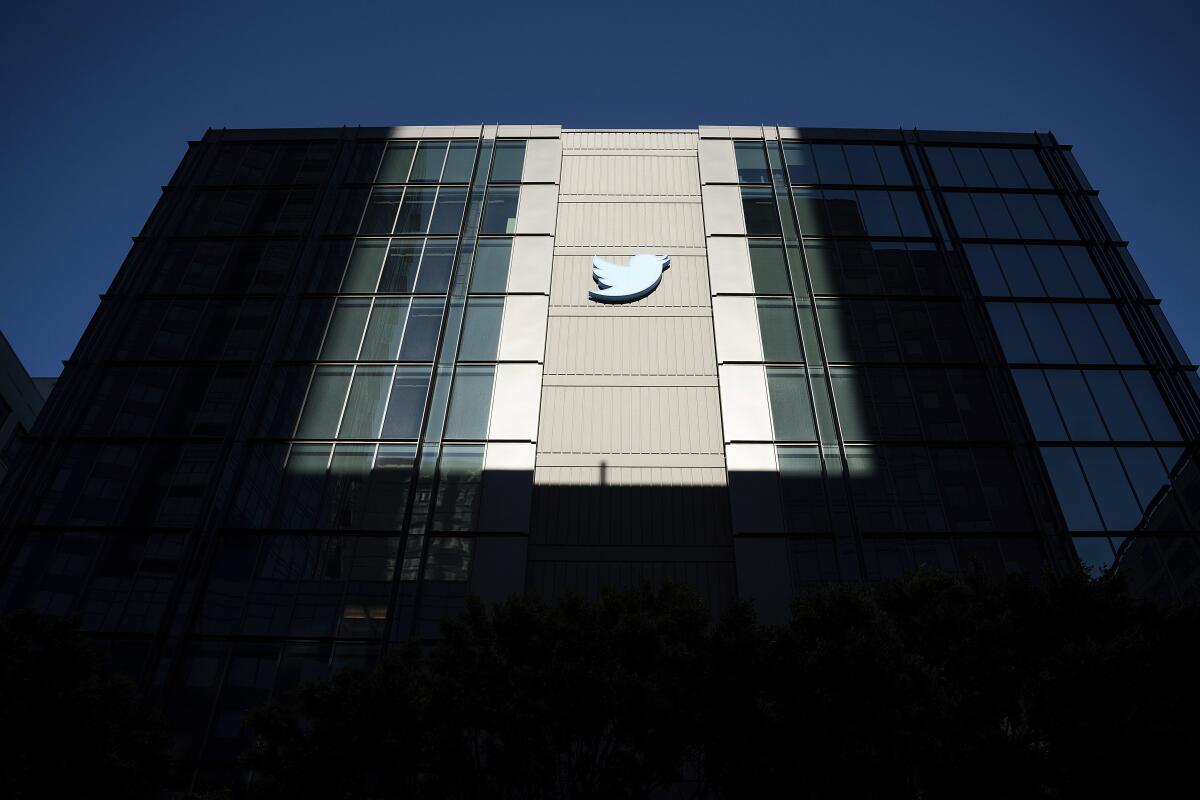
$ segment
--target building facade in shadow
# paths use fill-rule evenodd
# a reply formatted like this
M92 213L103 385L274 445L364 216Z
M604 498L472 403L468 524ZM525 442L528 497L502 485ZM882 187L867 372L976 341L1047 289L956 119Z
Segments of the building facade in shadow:
M738 596L753 600L763 620L781 620L794 594L831 581L880 581L917 568L953 572L977 563L994 575L1119 566L1141 592L1174 600L1192 595L1199 568L1195 373L1069 149L1051 135L708 126L690 130L563 130L556 125L214 130L190 146L58 381L0 508L0 605L75 616L170 714L181 758L223 764L241 750L246 709L341 666L368 663L400 642L431 639L472 593L492 603L515 593L590 593L644 579L682 581L719 609ZM655 291L628 304L591 301L593 257L621 265L641 253L671 258Z

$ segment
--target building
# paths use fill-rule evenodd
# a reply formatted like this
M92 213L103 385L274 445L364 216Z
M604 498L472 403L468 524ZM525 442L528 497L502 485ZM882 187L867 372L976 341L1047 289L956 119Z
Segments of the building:
M244 710L301 681L373 659L392 642L427 637L473 593L491 601L519 592L590 592L645 577L686 582L718 608L736 595L754 599L763 618L780 619L795 592L831 581L879 581L918 567L954 572L976 562L994 574L1106 566L1134 551L1152 591L1175 599L1191 592L1200 509L1192 463L1199 424L1195 373L1070 150L1051 135L752 127L617 131L527 125L210 131L189 148L63 373L1 517L0 604L75 615L171 714L181 756L220 763L238 753ZM670 258L656 289L631 303L595 302L594 258L621 265L640 254Z
M35 421L53 385L53 379L31 378L4 335L0 332L0 497L4 492L6 480L22 451L27 433L32 430Z

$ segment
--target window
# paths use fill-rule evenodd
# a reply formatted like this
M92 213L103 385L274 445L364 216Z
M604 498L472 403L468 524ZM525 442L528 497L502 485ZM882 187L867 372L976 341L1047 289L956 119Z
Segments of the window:
M399 358L404 361L428 361L434 357L440 332L444 302L439 299L414 299L411 305Z
M402 339L410 301L406 299L380 298L374 301L361 350L360 360L393 360L397 358Z
M429 232L433 234L455 235L459 232L467 197L467 188L442 187L438 190L436 206L430 224Z
M470 292L475 293L505 293L507 286L512 247L512 238L502 239L481 239L478 243L472 270Z
M770 183L770 177L762 140L740 141L734 143L736 165L738 170L739 182L743 183L758 184Z
M446 294L452 274L457 240L441 239L427 239L425 243L421 259L420 270L413 289L415 293L430 294Z
M383 423L382 437L389 439L414 439L419 437L428 390L431 372L431 367L411 367L401 366L396 368L391 384L386 416Z
M375 182L380 183L402 183L406 182L416 147L416 142L394 142L387 145ZM371 177L366 176L365 167L363 172L356 177L369 182Z
M490 178L490 182L500 182L517 183L521 181L523 172L523 164L526 146L525 141L509 140L500 140L496 144Z
M750 239L748 242L755 294L790 294L791 290L787 272L787 260L780 240L770 239Z
M473 298L468 301L463 327L462 340L459 347L458 359L465 361L490 361L496 358L501 324L504 308L504 300L499 298Z
M428 229L433 210L437 190L432 188L421 188L411 187L406 190L395 223L395 232L400 234L411 233L425 233Z
M447 419L445 437L449 439L486 439L487 433L495 367L461 365L456 368Z
M442 449L438 469L438 479L437 496L432 508L432 526L434 531L467 531L475 529L482 480L484 449L483 445L445 445Z
M391 387L393 367L361 366L356 369L339 431L338 438L347 439L372 439L378 437L384 411Z
M404 190L400 188L377 188L371 192L361 223L358 230L363 235L387 235L392 233L400 206L404 196Z
M773 195L770 189L760 188L747 188L743 187L741 191L743 209L747 234L752 236L756 235L779 236L781 232L779 219Z
M402 293L414 291L420 261L425 242L421 239L392 239L386 259L382 264L382 276L379 281L378 288L380 292Z
M473 141L452 141L450 144L442 176L442 183L469 183L477 149L477 144Z
M767 377L775 439L782 441L813 441L817 439L809 392L808 382L803 369L773 368L767 369Z
M352 375L352 367L346 366L316 367L296 433L297 438L308 439L333 438L336 432L346 394Z
M491 187L487 193L482 226L480 232L484 234L510 234L515 233L519 200L519 187Z
M448 142L444 141L421 141L416 152L409 177L409 182L416 183L435 183L439 180L444 162L446 157Z
M341 299L336 302L331 320L320 355L320 360L355 360L362 340L364 328L370 312L371 301L367 299Z
M757 301L759 323L765 362L798 362L803 360L798 327L793 303L788 300L777 300L761 299Z

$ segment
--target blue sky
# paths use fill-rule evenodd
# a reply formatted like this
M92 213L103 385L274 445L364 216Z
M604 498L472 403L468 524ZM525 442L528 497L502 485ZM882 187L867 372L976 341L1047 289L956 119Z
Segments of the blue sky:
M9 0L0 32L0 95L5 113L0 150L0 228L6 248L0 263L0 326L33 375L57 375L186 146L210 127L320 126L476 122L559 122L568 127L682 127L725 123L1051 131L1072 145L1193 359L1200 358L1200 317L1193 310L1200 286L1190 242L1198 209L1197 82L1200 54L1194 43L1200 12L1195 3L928 2L638 3L459 3L261 2L45 4Z

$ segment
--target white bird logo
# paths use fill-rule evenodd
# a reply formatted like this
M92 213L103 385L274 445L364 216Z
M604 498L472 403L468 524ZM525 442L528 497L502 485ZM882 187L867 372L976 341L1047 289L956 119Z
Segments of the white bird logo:
M593 279L600 289L588 292L590 299L601 302L616 303L633 301L649 295L659 285L663 273L670 265L670 257L647 254L637 254L631 258L628 266L624 266L613 264L597 256L593 256Z

